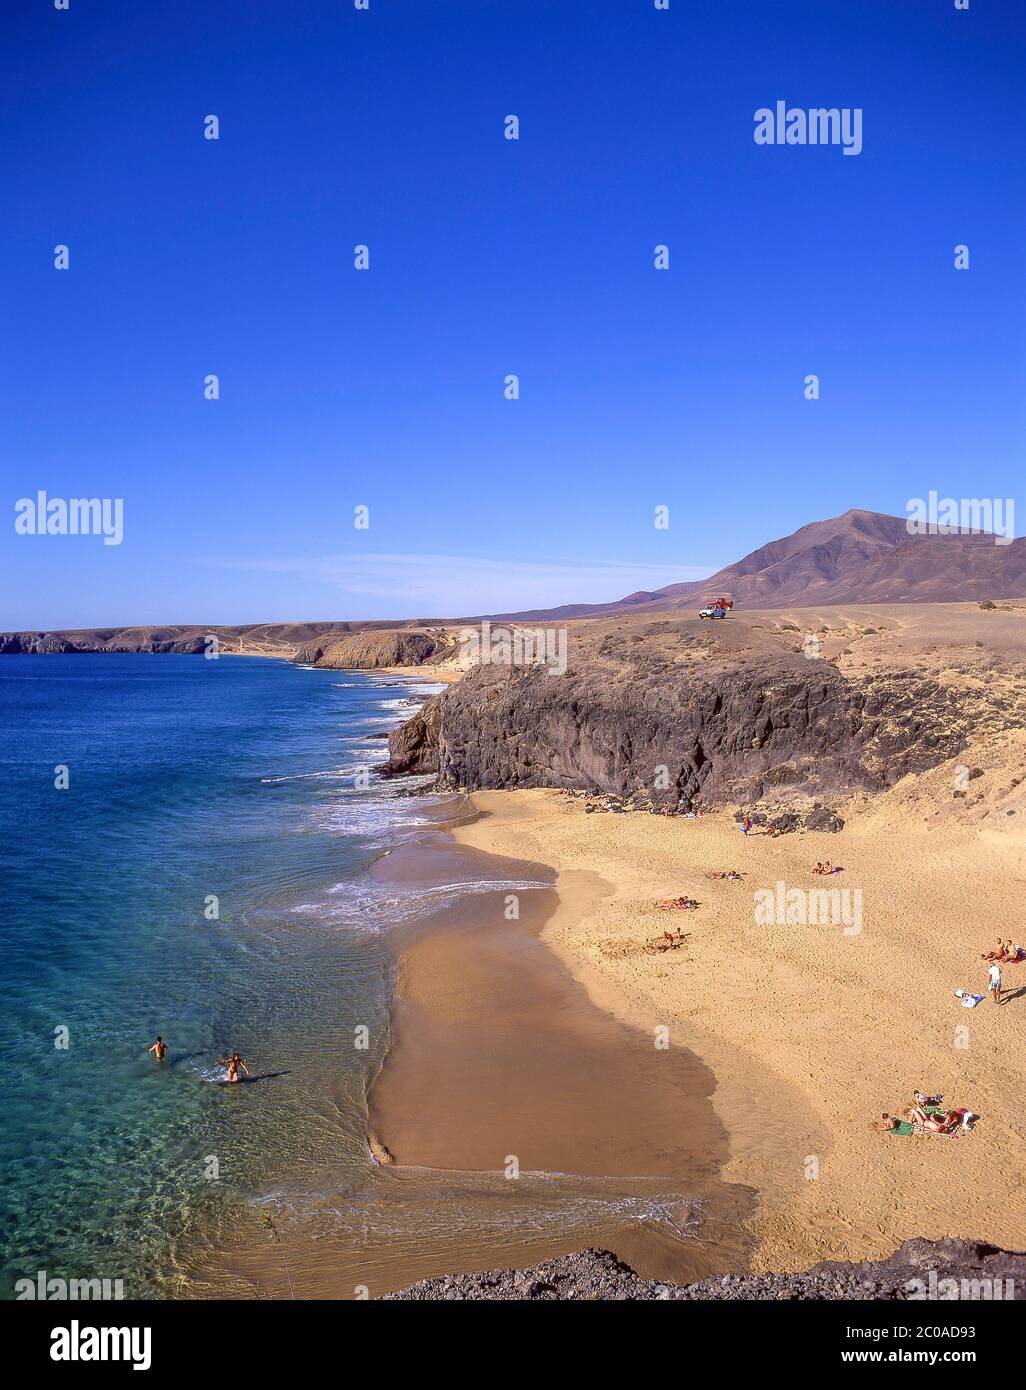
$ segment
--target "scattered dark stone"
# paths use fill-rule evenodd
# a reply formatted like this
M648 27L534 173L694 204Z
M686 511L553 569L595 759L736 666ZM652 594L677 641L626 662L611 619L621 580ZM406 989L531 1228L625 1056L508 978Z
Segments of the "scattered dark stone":
M836 833L843 829L845 821L837 813L824 806L816 806L806 818L805 825L808 830Z
M641 1278L611 1252L591 1249L548 1260L525 1270L496 1270L473 1274L458 1274L421 1281L404 1290L382 1296L387 1300L431 1301L440 1299L471 1300L655 1301L902 1300L929 1289L931 1278L957 1280L956 1297L979 1298L989 1292L993 1299L1026 1300L1026 1253L1008 1252L983 1243L961 1240L930 1241L919 1238L906 1241L886 1260L856 1263L824 1262L805 1272L764 1274L728 1273L683 1286Z

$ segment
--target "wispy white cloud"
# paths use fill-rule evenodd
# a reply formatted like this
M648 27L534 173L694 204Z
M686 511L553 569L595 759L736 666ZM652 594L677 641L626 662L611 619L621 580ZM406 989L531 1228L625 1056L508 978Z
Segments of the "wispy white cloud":
M220 562L226 567L292 575L311 585L356 599L388 600L396 616L453 616L557 606L567 603L602 603L615 601L634 591L657 589L667 584L705 578L714 571L712 567L671 563L657 564L604 560L590 561L510 558L503 556L467 556L379 553Z

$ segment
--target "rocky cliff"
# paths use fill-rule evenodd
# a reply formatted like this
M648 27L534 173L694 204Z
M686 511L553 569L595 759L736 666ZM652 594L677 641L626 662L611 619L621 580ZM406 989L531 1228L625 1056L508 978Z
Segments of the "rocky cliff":
M385 771L386 775L438 773L439 769L438 751L440 742L443 704L441 695L426 700L416 714L388 736L389 758Z
M700 631L695 622L652 627L592 625L571 638L572 659L564 675L549 674L545 668L480 667L431 703L390 737L390 771L438 772L441 785L469 788L592 787L621 794L645 791L657 803L748 801L778 791L829 794L858 789L883 790L908 773L922 771L960 753L973 729L1021 726L1026 714L1023 699L989 702L976 686L961 686L923 669L895 666L845 674L836 663L787 649L784 631L768 638L750 629Z
M146 628L137 629L90 630L86 632L34 632L0 633L0 654L57 654L95 652L139 652L193 654L204 652L207 631L172 629Z
M333 669L376 669L400 666L415 666L423 664L442 650L443 645L438 636L430 633L403 629L386 629L349 633L335 640L319 640L300 649L297 659L311 661L318 666Z
M29 631L0 633L0 654L48 654L96 652L197 654L207 651L210 637L215 635L224 653L242 652L291 658L301 646L317 639L324 645L338 637L341 626L348 630L349 624L278 623L234 626L214 625L148 625L72 630Z

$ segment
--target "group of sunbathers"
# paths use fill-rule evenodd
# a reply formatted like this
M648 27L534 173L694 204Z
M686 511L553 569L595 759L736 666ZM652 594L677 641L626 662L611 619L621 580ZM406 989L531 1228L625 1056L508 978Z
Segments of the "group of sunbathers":
M689 910L698 908L700 905L698 901L684 896L662 901L656 905L661 909L666 910Z
M1026 959L1026 948L1013 943L1010 938L1007 942L998 937L994 950L981 954L981 959L989 962L1016 964Z
M898 1130L903 1125L910 1125L912 1133L931 1135L935 1134L953 1136L960 1131L969 1131L972 1124L978 1117L965 1107L958 1107L946 1111L940 1109L941 1095L928 1096L918 1091L913 1091L912 1102L901 1117L885 1112L875 1126L879 1130L885 1132Z
M829 861L825 863L818 862L811 871L814 875L827 876L834 875L844 871L843 867L839 866L833 866Z
M743 880L744 874L732 869L725 871L710 871L706 873L706 877L710 879L722 880L738 882Z
M994 1003L1000 1004L1003 983L1001 966L1005 964L1019 964L1026 960L1026 950L1020 945L998 938L993 949L980 955L980 959L988 963L987 992ZM965 1008L975 1008L987 996L960 989L953 992Z
M989 995L993 1002L1000 1004L1003 984L1002 964L1019 964L1026 961L1026 950L1020 945L998 938L994 948L980 955L980 959L988 963L986 994L963 989L955 989L954 996L966 1008L975 1008Z

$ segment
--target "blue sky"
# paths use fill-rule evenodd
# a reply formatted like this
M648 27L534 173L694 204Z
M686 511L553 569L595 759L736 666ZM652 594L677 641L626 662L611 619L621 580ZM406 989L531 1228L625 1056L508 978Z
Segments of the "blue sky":
M40 4L5 8L0 394L3 417L0 628L428 616L606 599L705 573L807 522L860 506L900 514L916 495L1015 497L1025 437L1023 91L1026 15L1014 0L955 9L952 0L671 1L668 12L642 0L375 0L361 13L346 0L251 0L243 7L177 0L173 7L76 0L62 13ZM834 147L758 147L752 116L780 98L792 106L862 107L864 150L855 158ZM14 534L14 503L41 488L52 497L123 497L125 540ZM955 244L970 245L971 270L953 270ZM370 246L370 271L353 270L355 244ZM652 268L656 244L670 246L670 270ZM70 270L52 268L57 243L70 246ZM219 374L221 399L204 400L206 374ZM202 138L207 114L220 117L220 141ZM821 377L821 399L804 399L806 374ZM503 398L506 374L520 376L520 400ZM520 117L520 141L502 138L509 113ZM370 528L353 528L354 506L370 507ZM657 505L670 507L669 530L652 525Z

